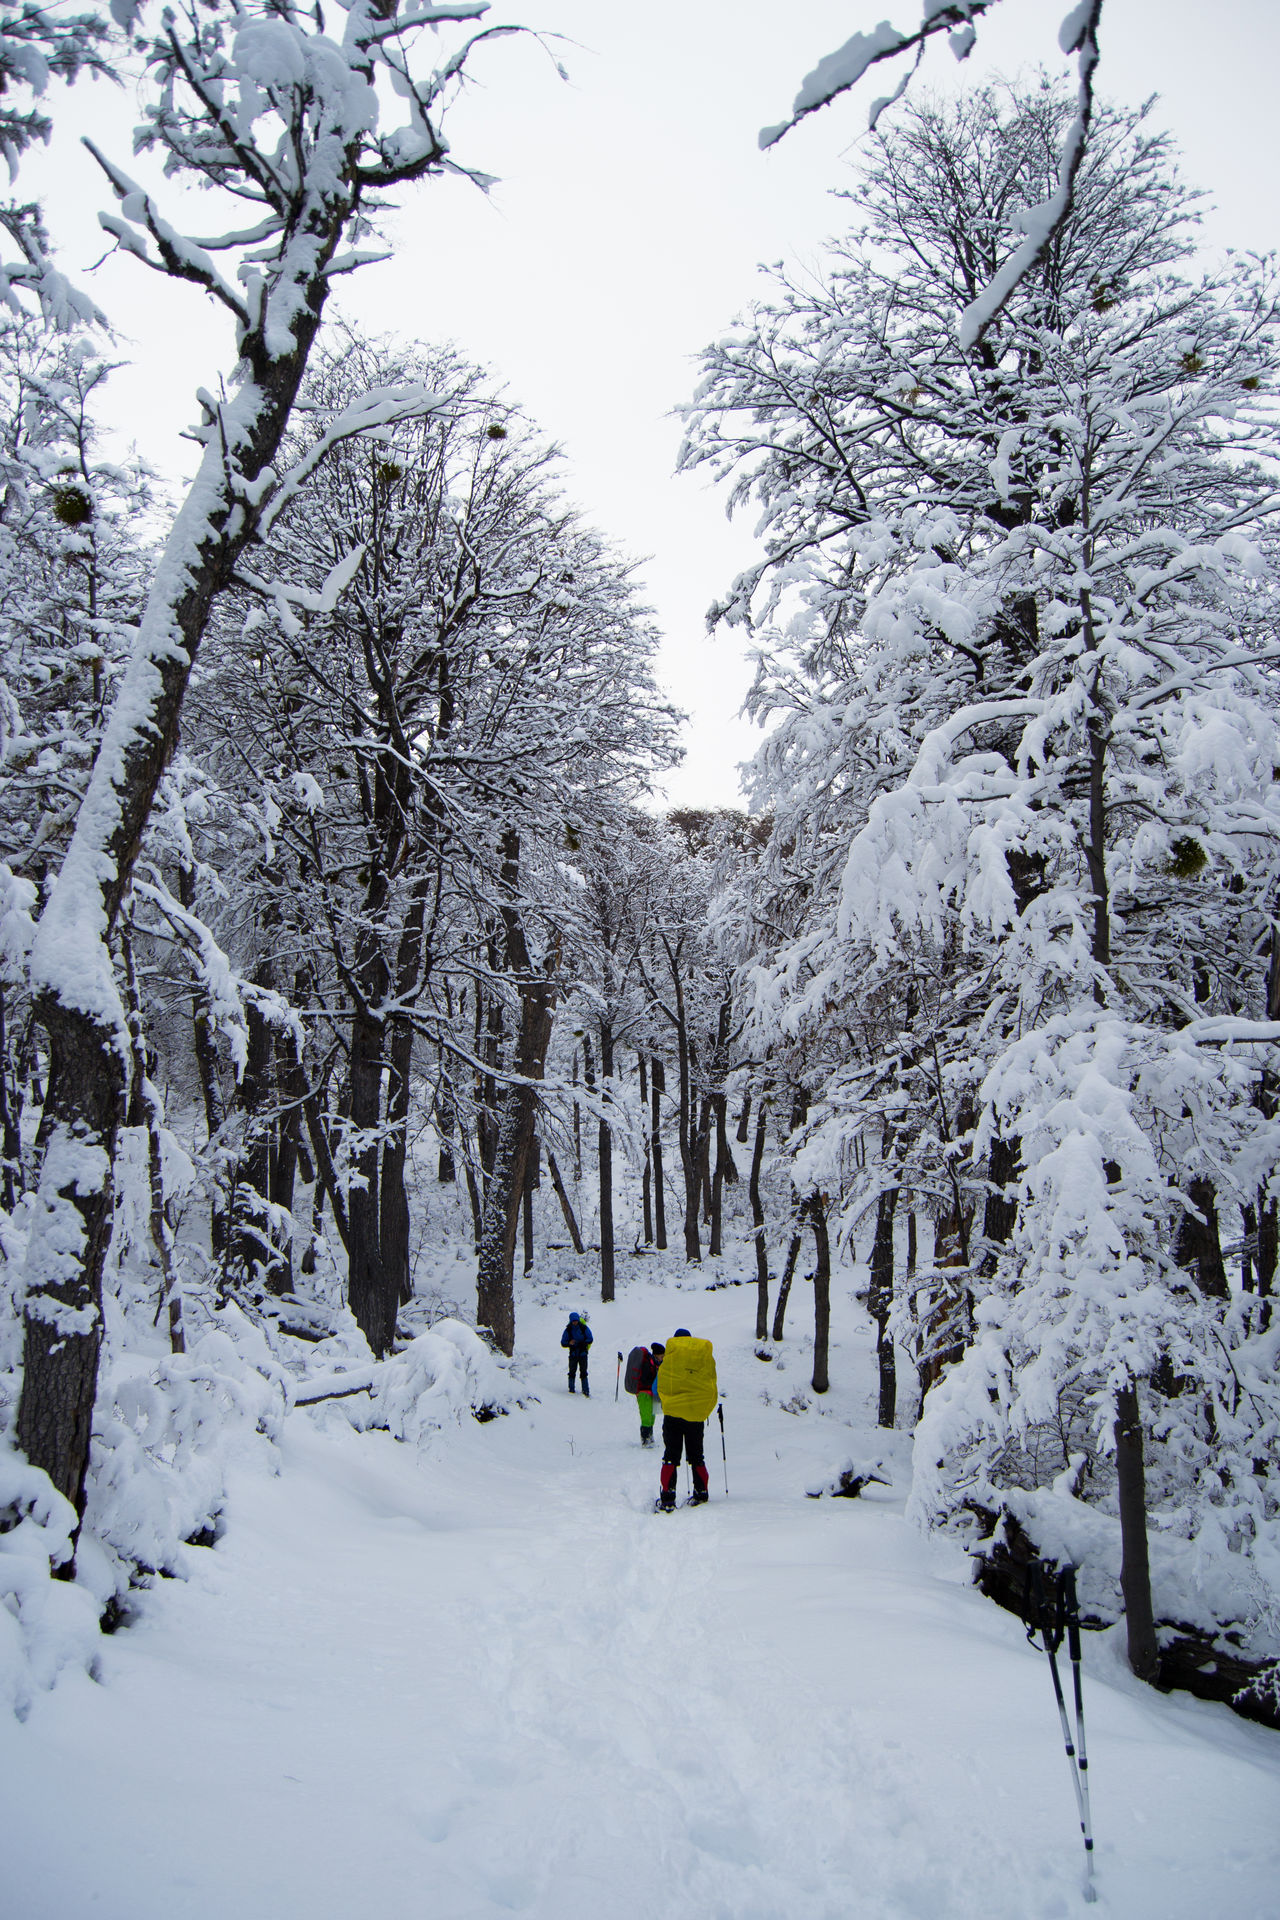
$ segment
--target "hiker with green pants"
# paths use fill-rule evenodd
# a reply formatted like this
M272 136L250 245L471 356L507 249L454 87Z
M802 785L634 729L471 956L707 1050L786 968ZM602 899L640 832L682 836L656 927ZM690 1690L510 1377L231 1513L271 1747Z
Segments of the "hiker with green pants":
M657 1373L665 1352L664 1343L654 1342L650 1348L640 1347L633 1348L627 1358L624 1384L627 1391L635 1397L639 1412L641 1446L652 1446L657 1400L655 1386Z

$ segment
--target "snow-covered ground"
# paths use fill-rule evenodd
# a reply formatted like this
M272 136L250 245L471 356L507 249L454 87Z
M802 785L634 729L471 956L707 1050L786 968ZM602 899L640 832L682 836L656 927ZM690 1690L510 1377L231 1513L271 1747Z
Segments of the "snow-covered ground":
M867 1422L872 1369L865 1316L846 1296L835 1301L834 1391L820 1404L809 1394L805 1288L793 1302L793 1335L770 1363L754 1356L752 1291L629 1279L610 1308L556 1281L519 1306L526 1406L503 1419L451 1429L421 1449L350 1427L340 1401L290 1415L279 1446L258 1440L233 1469L223 1539L142 1597L139 1622L105 1642L100 1683L70 1672L18 1722L0 1721L0 1910L8 1920L395 1920L592 1919L633 1914L683 1920L1035 1920L1082 1910L1079 1833L1046 1663L1015 1622L968 1588L964 1555L903 1523L907 1441L899 1435L894 1485L853 1501L804 1498L806 1484L877 1441ZM1280 1737L1183 1696L1165 1699L1131 1681L1114 1636L1087 1636L1086 1699L1102 1911L1131 1920L1273 1920L1280 1911ZM615 1354L680 1326L715 1341L725 1399L730 1498L725 1499L717 1428L708 1427L713 1505L655 1516L658 1453L641 1453L632 1402L613 1403ZM558 1338L569 1306L589 1306L595 1337L592 1400L567 1396Z

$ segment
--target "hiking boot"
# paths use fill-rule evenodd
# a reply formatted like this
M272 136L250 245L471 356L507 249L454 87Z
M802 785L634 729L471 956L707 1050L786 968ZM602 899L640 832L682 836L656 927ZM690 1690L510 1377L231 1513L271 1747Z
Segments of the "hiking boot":
M708 1490L695 1490L690 1494L688 1504L691 1505L696 1505L707 1504L709 1497Z
M669 1512L674 1511L676 1503L674 1492L669 1494L664 1492L660 1495L656 1505L656 1511Z
M640 1442L643 1447L651 1447L653 1444L653 1430L650 1428L642 1428L640 1434Z

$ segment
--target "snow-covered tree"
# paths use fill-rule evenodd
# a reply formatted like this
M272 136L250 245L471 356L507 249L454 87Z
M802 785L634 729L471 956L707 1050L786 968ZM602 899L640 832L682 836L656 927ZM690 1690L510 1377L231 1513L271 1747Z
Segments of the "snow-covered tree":
M241 1198L257 1220L292 1206L290 1133L305 1115L314 1161L347 1255L350 1305L376 1352L388 1350L409 1284L409 1217L405 1172L415 1041L435 1080L435 1110L475 1124L482 1213L502 1212L498 1285L504 1321L481 1318L510 1343L510 1210L520 1203L523 1174L498 1156L504 1109L542 1075L549 1026L519 1054L527 1000L551 1010L573 971L580 889L563 856L667 759L671 719L651 686L652 631L635 603L628 570L568 511L556 488L554 454L456 353L407 354L342 337L321 359L306 386L295 458L361 390L433 391L446 403L333 453L242 566L192 695L190 748L223 788L237 787L264 819L234 897L215 910L243 970L309 1008L307 1061L286 1045L283 1069L271 1074L266 1028L249 1090L259 1113L239 1176ZM286 1286L287 1256L250 1224L246 1256L279 1292ZM322 1061L338 1059L335 1113L318 1098Z
M1058 37L1060 52L1077 55L1078 85L1074 113L1065 126L1055 169L1044 185L1045 199L1026 206L1008 245L958 317L958 336L967 347L979 339L1026 276L1042 265L1072 209L1077 180L1084 159L1094 113L1095 72L1099 61L1098 35L1104 0L1077 0L1062 21ZM904 96L930 42L945 35L956 60L965 61L976 44L979 22L998 0L926 0L921 26L903 33L884 20L870 33L859 32L823 59L802 83L786 120L760 131L760 145L767 150L803 119L855 88L872 68L884 62L898 63L898 79L892 92L873 101L868 122L873 132L884 112Z
M759 799L794 824L775 840L774 875L789 862L806 891L798 925L756 979L759 1020L828 1057L804 1153L844 1187L855 1214L889 1192L932 1186L936 1242L929 1321L956 1364L929 1397L917 1449L917 1507L934 1516L997 1501L1000 1486L1043 1484L1046 1432L1058 1434L1056 1473L1087 1462L1096 1496L1119 1512L1132 1663L1153 1672L1138 1392L1165 1447L1150 1500L1157 1525L1198 1543L1255 1537L1275 1503L1267 1452L1276 1414L1267 1305L1227 1289L1217 1225L1267 1213L1276 1154L1270 980L1277 842L1274 659L1276 285L1265 262L1195 266L1194 202L1143 114L1102 113L1076 181L1075 208L979 342L962 347L955 324L1019 208L1051 175L1068 106L1053 94L987 91L952 109L914 108L868 168L863 227L838 247L820 288L789 286L709 356L686 458L713 464L762 509L767 556L737 584L725 611L766 638L755 701L787 715L761 757Z
M100 1281L110 1222L111 1168L129 1046L128 1025L108 945L161 778L173 752L186 685L213 606L249 542L282 510L303 476L283 476L275 465L334 279L371 257L361 245L382 196L398 186L454 166L439 128L439 113L459 82L468 44L428 71L417 65L419 43L444 21L473 19L477 4L415 5L395 13L355 0L335 14L340 34L293 5L191 6L167 12L147 56L150 86L140 145L158 154L167 173L206 187L209 204L234 209L236 224L205 238L182 233L165 217L155 197L106 155L97 155L119 202L119 213L101 216L109 233L145 267L194 284L229 312L235 329L234 377L223 392L202 391L201 463L158 565L131 660L109 720L72 841L32 934L29 979L51 1047L40 1191L27 1257L26 1339L18 1443L76 1505L81 1501L100 1338ZM422 401L383 394L329 425L331 441L387 422ZM391 100L401 102L400 124L381 125Z

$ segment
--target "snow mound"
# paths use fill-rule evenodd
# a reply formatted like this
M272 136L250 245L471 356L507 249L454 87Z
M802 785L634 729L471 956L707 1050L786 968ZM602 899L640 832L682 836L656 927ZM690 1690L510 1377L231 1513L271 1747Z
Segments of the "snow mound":
M884 1454L877 1451L864 1451L846 1457L834 1472L819 1475L807 1482L805 1490L809 1498L819 1498L825 1495L848 1498L857 1498L868 1483L875 1483L885 1485L892 1485L892 1469Z
M473 1329L448 1317L437 1322L381 1368L373 1388L372 1424L386 1427L396 1438L419 1445L451 1422L460 1422L464 1416L486 1418L509 1411L518 1401L508 1364L498 1358Z

